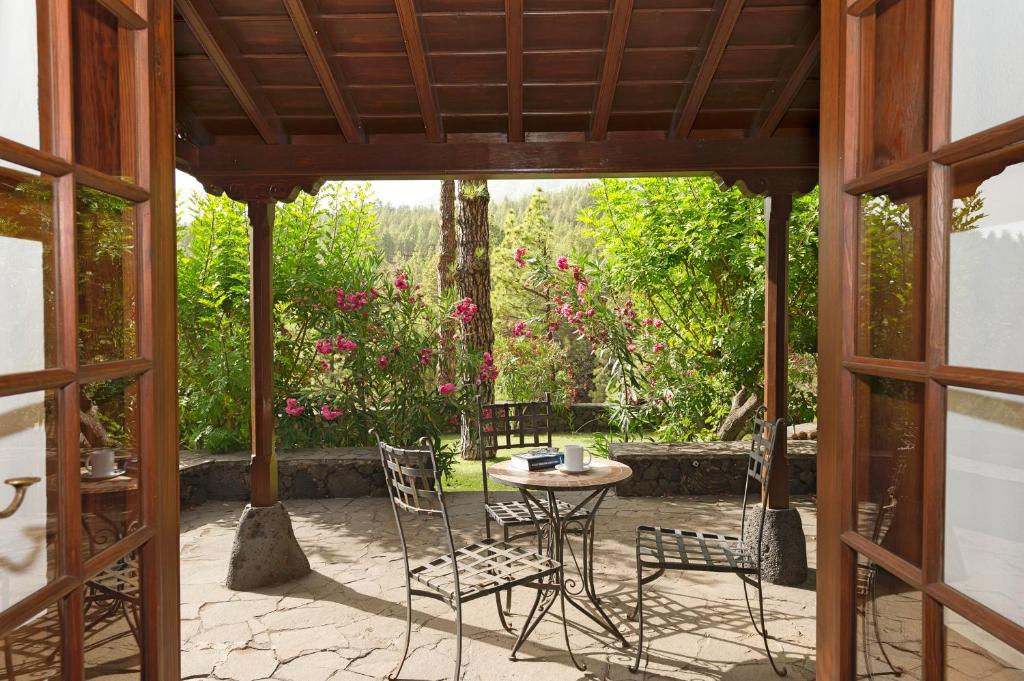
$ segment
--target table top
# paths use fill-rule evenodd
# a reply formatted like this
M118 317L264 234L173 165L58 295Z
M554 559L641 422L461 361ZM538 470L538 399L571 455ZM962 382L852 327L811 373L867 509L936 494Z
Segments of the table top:
M633 475L630 467L618 461L593 458L590 469L585 472L576 474L563 473L555 470L529 471L515 466L512 461L496 463L488 469L489 476L500 483L517 488L548 490L594 490L614 485L629 479Z
M116 492L131 492L138 490L138 479L132 476L122 475L112 478L104 480L91 480L85 475L83 475L80 485L82 495L115 493Z

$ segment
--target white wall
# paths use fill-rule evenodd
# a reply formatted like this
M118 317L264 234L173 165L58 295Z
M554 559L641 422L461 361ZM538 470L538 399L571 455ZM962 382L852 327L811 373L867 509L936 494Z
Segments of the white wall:
M46 443L44 401L42 392L0 398L0 481L11 477L34 476L44 480L29 489L22 507L14 516L0 520L0 611L46 584L46 520L45 467ZM43 250L40 242L0 236L0 374L43 369L45 364L44 333ZM10 486L0 485L0 506L6 507L13 496Z
M39 116L37 37L36 28L36 0L0 0L0 83L3 89L0 99L0 136L37 148L40 143ZM17 167L12 164L0 160L0 166Z

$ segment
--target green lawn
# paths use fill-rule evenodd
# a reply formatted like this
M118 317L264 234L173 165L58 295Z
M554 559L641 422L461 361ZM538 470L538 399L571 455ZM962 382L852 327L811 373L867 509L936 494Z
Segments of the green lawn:
M463 492L478 491L482 490L480 461L467 461L460 458L456 461L451 478L444 480L444 486L446 490ZM592 448L594 433L554 433L552 439L553 446L561 448L568 443L579 443L593 452ZM513 452L522 451L527 451L532 448L525 448L521 450L506 450L498 452L498 459L488 460L488 465L498 462L507 461ZM491 480L488 485L490 490L508 490L512 488L498 484ZM457 443L459 435L446 435L442 439L444 443Z

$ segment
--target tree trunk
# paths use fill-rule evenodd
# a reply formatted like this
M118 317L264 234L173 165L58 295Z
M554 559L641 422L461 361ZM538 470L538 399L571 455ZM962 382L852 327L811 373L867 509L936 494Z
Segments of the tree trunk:
M477 306L477 311L469 324L462 322L467 346L472 350L492 352L494 339L490 293L489 230L488 213L489 197L486 180L461 180L459 184L459 213L457 223L457 256L455 276L458 294L461 298L470 298ZM461 444L464 459L479 459L481 455L478 448L475 420L475 413L463 414ZM493 382L483 382L478 387L478 393L484 402L494 402ZM467 381L475 382L478 376L468 376Z
M733 398L730 412L720 424L717 434L720 441L734 441L740 439L744 433L748 422L753 412L761 406L762 402L759 392L749 393L746 388L740 388Z
M441 181L438 264L438 299L443 299L447 290L455 286L456 227L455 222L455 184L453 180ZM455 376L452 340L457 329L457 322L453 319L446 319L442 329L442 336L439 342L438 373L439 383L455 383Z

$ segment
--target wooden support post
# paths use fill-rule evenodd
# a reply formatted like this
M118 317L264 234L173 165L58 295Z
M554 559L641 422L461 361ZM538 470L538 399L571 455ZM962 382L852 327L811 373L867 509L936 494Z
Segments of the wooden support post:
M278 501L278 475L274 439L273 376L272 372L273 352L272 236L274 217L274 200L261 198L248 201L248 215L250 223L250 295L251 345L250 349L251 369L251 430L252 450L250 474L251 504L255 507L273 506Z
M788 226L793 204L792 195L774 195L765 199L766 227L765 336L765 393L764 400L767 419L787 418L788 374L788 316L787 293L788 261ZM785 429L776 437L767 502L769 509L784 509L789 507L789 470L787 458L787 437Z

